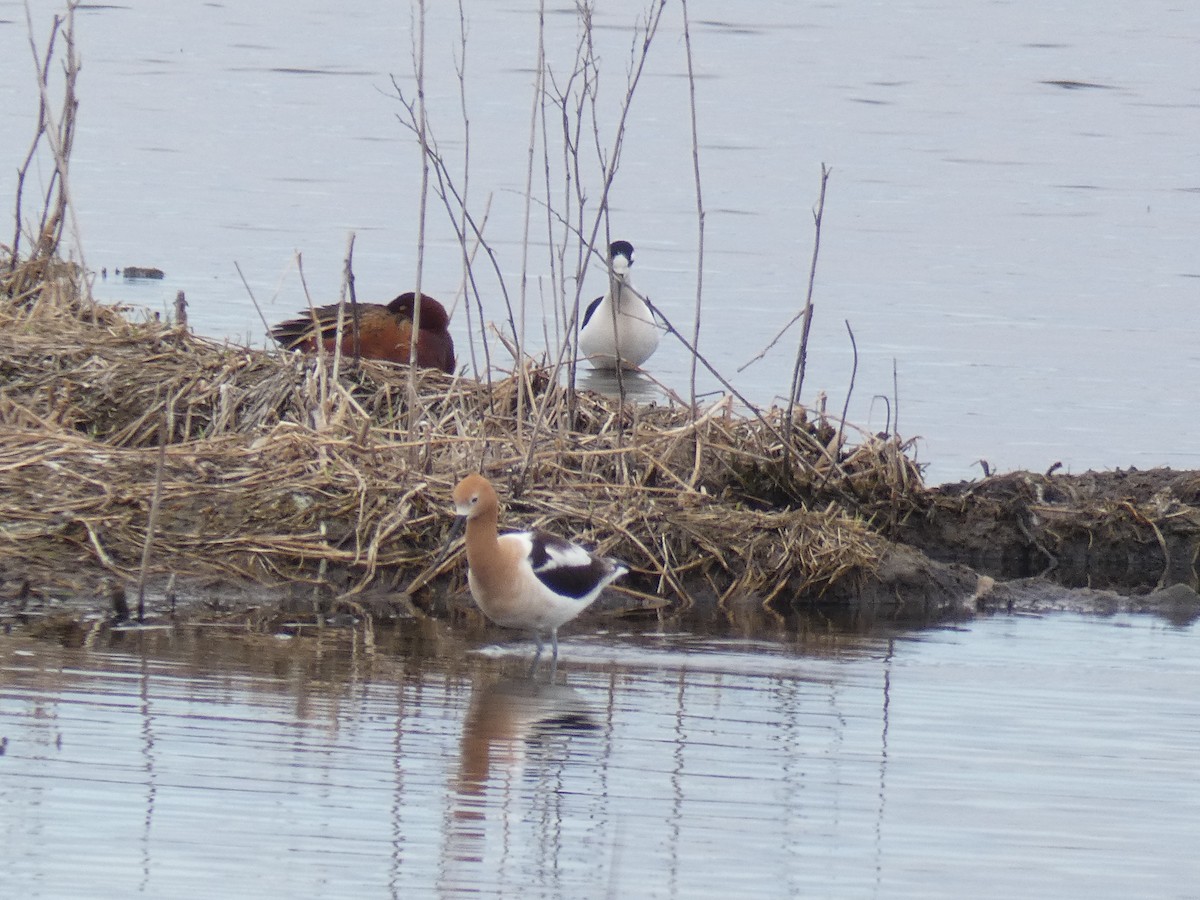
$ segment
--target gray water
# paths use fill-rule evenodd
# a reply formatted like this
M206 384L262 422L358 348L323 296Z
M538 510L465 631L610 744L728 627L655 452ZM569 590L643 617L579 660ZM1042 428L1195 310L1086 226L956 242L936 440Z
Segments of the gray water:
M887 636L764 641L631 632L575 633L563 642L559 684L523 681L526 644L482 645L459 660L399 653L358 633L317 642L190 631L125 635L120 647L75 650L0 637L0 827L4 848L0 895L8 897L484 896L1054 898L1196 897L1200 890L1194 835L1200 812L1197 630L1143 617L1062 616L985 618L966 627Z
M766 404L788 392L797 338L794 328L761 362L737 373L799 309L808 273L820 163L832 166L815 297L817 302L804 399L840 412L853 379L848 319L860 351L848 418L875 431L889 424L886 398L898 397L900 432L917 437L930 482L979 476L981 457L996 468L1200 466L1200 356L1195 340L1200 210L1200 6L1170 2L800 4L787 0L738 5L692 0L690 8L706 233L701 351L752 401ZM169 5L133 1L80 9L77 28L84 65L73 178L81 247L90 268L156 264L168 273L164 283L98 282L97 295L166 311L177 290L186 290L197 330L262 345L264 327L233 265L239 263L269 322L306 307L295 254L316 303L337 299L348 235L354 234L358 297L383 301L414 284L419 153L399 123L390 75L412 92L412 13L408 4L281 2L229 5L180 0ZM687 333L695 306L697 226L681 4L669 3L631 109L622 164L612 195L613 230L637 245L636 283ZM466 92L471 128L470 206L479 217L490 203L487 231L511 291L519 286L537 31L536 5L467 2ZM0 0L0 156L13 171L27 148L37 101L22 3ZM460 55L456 4L429 4L426 58L430 122L455 172L461 170L462 117L453 60ZM610 146L640 2L602 3L594 32L601 60L600 139ZM449 301L461 283L459 253L444 213L433 200L422 286ZM551 3L547 13L548 65L562 79L570 72L578 32L573 3ZM526 330L533 346L543 339L546 225L535 206ZM690 356L670 339L649 366L655 378L686 395ZM479 269L487 319L505 319L498 281L483 264ZM35 34L42 35L55 1L34 0ZM11 208L13 178L0 178L0 208ZM460 303L453 326L461 348L469 335ZM599 197L594 161L584 172L593 205ZM603 290L595 269L585 284L585 299Z

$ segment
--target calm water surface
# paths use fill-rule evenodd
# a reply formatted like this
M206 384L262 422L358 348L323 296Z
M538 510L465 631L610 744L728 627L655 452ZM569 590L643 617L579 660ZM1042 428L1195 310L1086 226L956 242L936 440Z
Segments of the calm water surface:
M1194 324L1199 285L1200 157L1194 150L1200 119L1200 5L1170 0L873 4L691 1L698 123L707 235L701 349L754 402L769 403L790 384L796 336L791 334L760 363L737 373L799 308L809 260L819 165L832 165L805 401L824 391L839 412L853 378L848 319L860 350L849 418L872 429L885 427L896 368L901 433L919 437L930 481L978 476L980 457L999 468L1200 466L1200 419L1194 412L1200 369ZM416 238L417 150L398 122L390 75L412 89L412 15L409 4L290 2L235 3L130 1L81 8L77 35L84 62L74 176L82 247L89 266L158 265L169 273L164 283L127 285L111 278L96 288L100 297L164 309L182 288L199 331L262 344L264 328L233 267L239 262L268 320L278 320L305 306L295 254L317 303L336 299L348 233L355 232L358 296L384 300L413 285ZM622 166L612 195L613 229L639 247L636 282L688 333L694 309L697 233L681 5L670 3L631 111ZM468 2L467 101L471 124L470 206L480 218L490 200L487 234L511 291L520 283L537 5ZM26 150L37 109L23 2L0 0L0 162L12 173ZM453 168L462 168L462 119L454 61L460 55L456 4L430 2L426 59L431 123ZM594 36L601 59L600 139L611 144L639 0L599 3ZM461 280L458 249L436 200L431 210L423 287L452 298ZM561 79L570 72L577 35L574 3L550 2L547 14L548 64ZM540 343L547 275L544 217L535 209L529 260L529 340ZM669 340L653 360L653 375L686 394L689 354ZM487 319L504 319L498 283L484 266L480 272ZM59 1L31 0L39 36ZM11 209L13 179L0 178L0 208ZM468 331L461 305L455 315L456 340L465 347ZM600 197L594 164L584 174L592 204ZM603 279L593 271L584 298L600 293Z
M881 637L830 637L778 642L627 633L575 634L563 643L564 671L556 685L522 680L525 645L486 646L457 659L395 652L387 640L362 635L292 640L191 631L126 634L118 646L68 650L46 643L0 638L0 830L5 850L0 892L5 897L248 896L556 896L1082 897L1196 897L1200 889L1194 827L1200 819L1200 709L1193 690L1200 676L1200 632L1147 617L1054 616L981 619L966 627Z

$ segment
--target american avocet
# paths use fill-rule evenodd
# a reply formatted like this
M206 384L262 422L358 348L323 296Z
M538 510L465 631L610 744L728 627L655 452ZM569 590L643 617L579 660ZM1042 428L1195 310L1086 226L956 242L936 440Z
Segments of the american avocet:
M620 368L629 369L640 367L656 350L659 340L659 333L648 305L634 290L628 273L633 261L634 248L628 241L619 240L610 244L610 286L605 295L594 300L586 309L579 335L579 353L596 369L610 369Z
M357 304L360 354L364 357L408 364L411 341L415 292L405 292L387 304ZM453 373L455 366L453 341L448 331L449 317L441 303L422 293L416 354L417 365ZM332 352L336 338L338 308L337 304L315 308L307 315L275 325L269 333L283 348L314 352L318 333L326 350ZM353 307L346 304L343 313L342 354L352 354L355 348Z
M461 480L452 492L457 514L466 521L466 549L469 587L477 605L490 620L504 627L531 629L538 646L530 671L534 672L543 649L542 632L549 631L553 650L551 676L555 674L558 649L557 629L587 608L609 584L626 573L627 567L616 560L595 556L583 548L560 537L538 530L498 534L499 499L489 480L478 474L470 474Z

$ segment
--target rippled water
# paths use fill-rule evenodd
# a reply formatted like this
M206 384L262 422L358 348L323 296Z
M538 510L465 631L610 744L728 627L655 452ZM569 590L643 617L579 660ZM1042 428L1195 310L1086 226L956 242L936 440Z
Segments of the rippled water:
M1200 52L1200 6L1183 2L901 3L855 6L768 0L743 5L691 0L707 243L702 351L755 402L766 403L789 389L796 338L791 334L760 363L738 373L800 306L810 255L819 165L832 165L805 400L823 390L839 412L853 378L848 319L860 351L849 418L874 430L885 427L896 367L901 432L919 437L931 481L978 476L981 457L997 468L1200 466L1200 420L1193 412L1200 362L1192 330L1200 273L1194 242L1200 211L1200 163L1194 149L1200 83L1186 76ZM90 266L158 265L169 273L163 284L100 283L99 296L165 309L183 288L198 330L261 343L264 328L233 267L239 262L268 320L279 320L306 306L293 255L302 252L306 279L318 303L337 298L348 232L355 231L358 296L383 300L412 285L416 239L417 151L397 120L390 75L412 88L411 15L409 4L265 2L234 7L190 0L81 8L78 29L84 63L74 181L83 244ZM688 333L694 306L697 232L680 4L670 3L631 111L622 167L612 197L615 230L638 246L637 284ZM487 232L511 290L519 282L537 5L465 2L469 26L466 84L472 131L471 203L478 216L491 201ZM0 158L12 171L25 152L37 106L22 2L0 0ZM431 120L445 152L460 166L461 119L454 60L459 51L456 4L429 4L426 73ZM609 144L640 0L598 4L595 37L602 64L601 139ZM460 282L458 249L435 201L423 285L437 296L452 297ZM565 78L576 41L574 3L549 3L546 26L549 64ZM535 216L530 260L530 339L541 340L545 224ZM653 375L685 394L690 358L669 340L653 361ZM497 283L483 266L487 318L504 319ZM59 1L34 0L38 34ZM0 179L0 208L11 208L11 178ZM462 346L468 329L460 307L453 327ZM603 280L593 272L584 297L598 294Z
M563 642L565 684L519 679L528 647L517 642L453 659L407 653L383 635L284 640L196 630L123 635L121 646L72 649L0 638L0 828L5 848L0 894L14 897L503 895L540 896L1101 897L1194 897L1200 877L1194 846L1200 811L1200 710L1195 701L1200 633L1148 617L1051 616L983 619L966 627L879 637L829 636L785 643L632 633L575 634Z

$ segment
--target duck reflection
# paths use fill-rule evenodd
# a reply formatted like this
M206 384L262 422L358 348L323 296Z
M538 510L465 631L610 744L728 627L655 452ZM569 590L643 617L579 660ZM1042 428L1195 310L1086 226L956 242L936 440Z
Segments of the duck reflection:
M555 856L562 823L558 821L559 797L571 767L592 770L601 727L595 708L571 687L524 679L506 679L475 686L464 723L459 763L452 790L453 802L446 843L446 878L453 883L465 878L469 883L480 875L473 863L502 864L510 855L508 843L514 831L504 825L512 817L522 821L538 821L544 832L543 852ZM473 876L462 868L470 865Z

